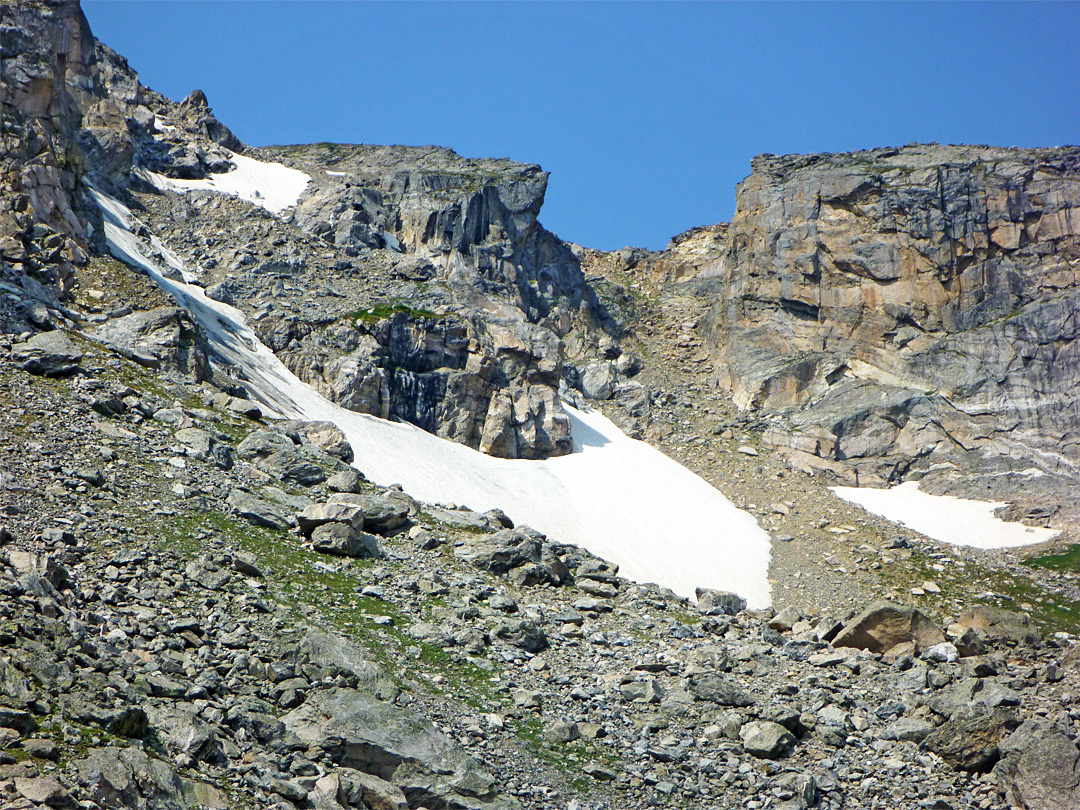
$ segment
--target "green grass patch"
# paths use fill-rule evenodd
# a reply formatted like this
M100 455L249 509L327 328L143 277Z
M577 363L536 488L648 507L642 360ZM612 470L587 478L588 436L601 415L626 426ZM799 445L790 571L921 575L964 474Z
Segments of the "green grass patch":
M1071 544L1064 553L1047 555L1027 560L1023 563L1030 567L1039 568L1063 572L1080 572L1080 544Z
M178 514L158 534L169 546L194 556L202 545L199 538L210 532L228 544L251 553L273 588L275 599L289 607L298 620L310 620L313 612L321 621L368 650L372 656L403 689L420 682L432 693L451 693L474 708L490 710L502 701L490 688L491 671L467 661L461 661L439 647L413 639L406 631L411 621L390 602L358 593L364 581L364 572L385 563L379 560L342 560L305 548L288 532L257 527L216 512ZM405 654L407 648L419 648L419 655L412 659ZM431 675L442 675L442 685L434 684ZM392 625L376 623L381 616L392 620Z
M414 318L423 319L434 319L440 317L434 311L411 307L403 303L382 303L369 308L361 308L345 315L345 319L355 323L359 321L365 324L373 324L398 314L404 314Z

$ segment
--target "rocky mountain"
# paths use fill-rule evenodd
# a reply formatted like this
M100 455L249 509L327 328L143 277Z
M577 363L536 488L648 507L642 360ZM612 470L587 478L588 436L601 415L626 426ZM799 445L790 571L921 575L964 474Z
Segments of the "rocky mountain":
M979 475L982 494L1011 500L1031 484L1013 473L1032 468L1060 478L1059 489L1074 488L1077 458L1076 350L1077 260L1080 256L1080 149L1031 150L936 146L913 146L848 155L759 159L738 192L739 210L731 225L723 290L713 314L717 350L737 403L777 411L813 403L793 418L795 454L818 440L819 457L844 461L855 472L889 481L945 463Z
M270 807L278 810L717 807L1064 809L1080 805L1080 650L1075 538L1074 348L1077 150L920 146L845 155L757 158L732 223L689 229L660 254L631 248L609 254L565 243L538 223L548 177L539 167L427 147L318 145L249 148L218 119L199 90L178 104L143 86L125 60L94 39L77 1L0 2L0 808L165 809ZM700 588L695 599L621 576L618 564L514 521L514 502L486 511L425 500L362 475L372 451L332 422L310 420L272 373L279 361L325 399L359 413L403 422L520 465L573 451L568 405L590 404L719 487L772 538L771 609L750 610L740 594ZM916 479L929 490L1007 499L1015 516L1065 530L1053 546L1030 556L947 546L837 500L827 484ZM695 505L658 487L625 510L680 527ZM704 524L656 535L657 572L685 535L718 531Z
M843 483L877 486L918 479L925 490L1014 503L1011 514L1067 530L1076 525L1077 446L1076 337L1080 149L1006 149L933 144L832 155L759 156L738 189L733 222L680 234L663 254L621 259L625 266L648 268L648 277L694 298L707 308L696 331L708 349L719 383L740 409L771 419L766 441L781 449L794 466Z

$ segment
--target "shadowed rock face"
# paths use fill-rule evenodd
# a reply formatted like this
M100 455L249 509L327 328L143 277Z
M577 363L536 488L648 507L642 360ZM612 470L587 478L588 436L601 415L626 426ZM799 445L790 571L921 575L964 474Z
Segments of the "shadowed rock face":
M824 428L830 441L845 441L835 430L848 431L849 452L832 458L922 457L980 446L1011 433L1052 441L1074 459L1080 416L1074 393L1080 380L1080 289L1080 148L1026 149L917 145L845 154L755 158L751 175L738 186L736 214L727 233L727 253L711 265L721 271L709 324L720 376L742 407L772 411L809 405L799 422ZM888 463L864 471L887 478L903 471ZM839 424L862 408L871 423ZM880 395L887 407L862 407ZM814 414L818 402L827 402L826 413ZM918 423L905 429L912 413Z

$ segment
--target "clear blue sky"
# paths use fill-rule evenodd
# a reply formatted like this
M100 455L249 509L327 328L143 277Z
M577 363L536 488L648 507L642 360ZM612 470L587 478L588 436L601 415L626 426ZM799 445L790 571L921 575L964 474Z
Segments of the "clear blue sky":
M842 151L922 141L1028 146L1080 143L1080 3L764 3L565 3L119 2L84 0L83 7L97 36L127 58L146 84L176 100L201 87L218 115L244 141L254 145L323 141L446 145L469 157L502 156L540 164L552 174L541 220L563 238L604 249L633 245L662 248L669 237L692 226L726 220L733 214L735 184L749 172L749 158L758 153Z

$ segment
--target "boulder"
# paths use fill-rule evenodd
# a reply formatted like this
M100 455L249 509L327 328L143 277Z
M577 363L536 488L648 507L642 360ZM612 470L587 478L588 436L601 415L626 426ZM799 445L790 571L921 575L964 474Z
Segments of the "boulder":
M1011 807L1021 810L1074 810L1080 806L1080 748L1075 740L1053 723L1040 719L1028 719L998 746L1001 757L993 772Z
M258 459L254 463L256 467L269 475L286 483L296 484L302 486L313 486L323 482L328 478L328 474L320 465L305 457L298 448L291 447L284 452L274 453Z
M455 555L465 561L496 574L506 575L510 570L529 563L538 563L541 558L541 543L536 537L519 529L507 529L488 535L471 534L465 537L461 545L455 549Z
M207 810L224 810L231 805L223 791L208 784L179 776L172 767L134 747L103 747L89 750L86 756L72 763L83 789L82 795L103 808L160 808L168 810L197 807Z
M147 368L178 371L198 381L206 378L209 368L205 340L186 312L176 306L163 306L152 310L135 312L119 318L111 319L91 334L121 355Z
M353 689L334 688L313 693L305 704L282 717L287 730L304 743L320 747L336 765L374 775L395 785L402 790L411 805L454 806L455 796L495 800L496 780L456 743L421 716Z
M711 615L733 615L745 609L747 604L746 599L735 593L704 588L696 588L695 593L699 609L704 613Z
M213 727L200 718L194 710L185 704L171 702L158 705L148 705L146 710L150 725L157 734L172 750L186 754L197 760L212 762L221 756L222 751L220 742Z
M706 674L699 676L692 676L688 682L689 692L698 699L712 702L720 705L742 707L753 705L753 697L731 678L713 674Z
M31 778L16 777L14 781L15 791L25 799L39 805L45 805L52 808L74 808L76 803L68 791L54 777L48 776Z
M349 504L360 508L364 515L364 526L367 530L383 536L389 536L409 526L409 508L401 503L378 495L340 492L330 496L330 503Z
M543 630L530 620L521 620L523 621L510 622L499 625L495 630L495 636L527 651L534 654L541 652L548 648L549 642Z
M306 421L294 420L277 423L276 427L282 431L294 432L324 452L346 463L351 463L354 459L354 454L352 446L343 432L336 424L326 421Z
M333 773L329 773L319 778L309 796L315 810L344 810L363 807L372 810L409 810L408 802L403 792L393 784L376 776L349 768L338 768Z
M614 363L603 361L591 361L585 367L581 375L581 391L587 399L604 400L611 398L617 382L617 375Z
M73 373L79 367L83 354L62 331L50 331L37 334L24 343L15 344L11 350L11 358L13 362L29 373L52 377L62 376Z
M992 642L1035 644L1041 640L1041 634L1031 617L1025 614L987 605L980 605L963 612L955 623L960 627L971 628Z
M779 724L767 721L752 721L743 725L740 731L740 737L746 752L758 758L777 759L787 756L794 748L796 744L796 739L792 733Z
M921 747L936 754L957 770L969 772L989 772L1000 757L998 744L1020 725L1019 720L1010 712L999 710L987 714L950 720L938 727L923 739Z
M322 553L353 558L376 558L381 557L378 538L344 523L324 523L317 526L311 533L311 539L314 550Z
M886 727L882 733L882 738L886 740L905 741L919 743L924 739L934 730L934 726L925 720L915 717L903 717L896 720Z
M287 436L274 431L260 429L252 432L236 447L236 453L241 459L250 461L259 458L269 456L276 453L288 453L297 449L295 443Z
M259 498L249 493L239 489L233 489L227 499L227 504L249 522L262 527L280 530L286 530L294 524L295 520L291 512L284 507Z
M364 528L364 511L356 505L339 503L316 503L308 506L295 517L302 533L309 536L315 528L324 524L333 522L345 524L353 529L360 530Z
M360 493L361 474L356 470L352 468L347 468L339 471L330 476L326 481L326 486L331 492L344 493Z
M877 601L845 625L844 629L832 640L833 648L850 647L883 653L902 643L913 642L918 649L926 649L946 641L941 629L917 609Z

